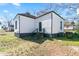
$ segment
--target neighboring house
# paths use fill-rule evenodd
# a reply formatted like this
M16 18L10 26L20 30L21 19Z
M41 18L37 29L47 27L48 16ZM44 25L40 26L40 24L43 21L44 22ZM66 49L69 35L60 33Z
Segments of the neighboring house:
M77 25L76 27L75 22L73 23L74 22L65 21L64 24L64 30L73 30L77 29Z
M67 26L69 25L65 25L64 28L64 30L75 30L79 29L79 26L75 25L74 26L72 25Z
M53 11L49 11L51 12L48 12L44 14L37 17L30 14L17 14L15 18L14 19L14 31L16 36L20 37L28 35L32 35L34 33L38 33L36 32L42 33L43 33L43 34L48 36L48 35L52 37L53 36L61 33L62 35L64 32L64 19L59 15L55 12Z
M79 28L79 26L78 25L74 25L73 29L76 30L78 30Z
M6 31L14 31L14 21L12 20L10 21L8 21L8 25Z
M66 30L73 30L74 29L73 25L65 25L64 28Z

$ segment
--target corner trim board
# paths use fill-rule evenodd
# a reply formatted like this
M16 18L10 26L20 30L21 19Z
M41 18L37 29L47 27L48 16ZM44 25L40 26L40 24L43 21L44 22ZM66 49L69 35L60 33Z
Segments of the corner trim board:
M52 27L53 23L53 14L51 12L51 37L52 37L53 25Z
M20 36L20 15L19 17L19 38Z

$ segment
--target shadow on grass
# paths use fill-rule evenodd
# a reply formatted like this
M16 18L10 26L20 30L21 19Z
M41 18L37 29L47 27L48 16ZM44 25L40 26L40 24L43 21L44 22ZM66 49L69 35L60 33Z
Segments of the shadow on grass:
M69 34L64 34L64 36L60 36L54 37L50 38L52 37L44 37L38 36L40 37L36 36L27 36L29 37L25 36L27 37L22 37L22 39L30 41L35 42L40 44L47 40L52 40L53 42L53 39L66 41L79 41L79 34L75 33L71 34L73 33Z
M58 37L55 39L66 41L79 41L79 34L77 33L72 33L70 34L66 34L62 37Z
M47 37L37 37L29 36L27 37L22 37L22 39L34 42L41 44L45 41L48 40L53 40L53 38Z

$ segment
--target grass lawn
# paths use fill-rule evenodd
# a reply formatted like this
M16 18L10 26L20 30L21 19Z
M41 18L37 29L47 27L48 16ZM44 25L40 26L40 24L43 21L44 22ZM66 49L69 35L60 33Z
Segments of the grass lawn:
M19 54L20 55L22 52L25 52L26 55L27 55L27 53L31 52L31 48L36 48L39 44L34 42L30 42L30 41L22 40L22 39L16 37L13 35L14 33L11 32L5 32L3 34L0 34L0 52L6 52L6 53L10 53L10 52L14 54L16 53L17 56ZM17 54L17 53L19 53ZM2 32L1 32L2 33ZM4 35L3 35L4 34ZM25 51L26 51L26 52Z
M79 46L79 41L62 41L63 45L68 46Z
M26 40L24 40L20 38L18 38L13 35L15 33L9 32L3 32L5 31L1 32L3 31L0 32L5 34L3 35L4 34L0 34L0 52L4 52L13 53L10 55L31 55L32 51L35 49L36 49L43 44L45 44L43 43L48 40L48 42L44 43L46 44L46 43L49 44L51 40L52 43L56 42L60 44L60 43L64 46L79 46L79 40L77 39L72 40L72 39L58 38L39 38L41 39L37 38L35 40L32 36L32 38L26 38ZM40 42L42 43L39 43Z
M68 39L62 38L64 39L58 39L57 37L56 41L60 41L58 42L62 43L63 46L79 46L79 40L77 39L78 40Z

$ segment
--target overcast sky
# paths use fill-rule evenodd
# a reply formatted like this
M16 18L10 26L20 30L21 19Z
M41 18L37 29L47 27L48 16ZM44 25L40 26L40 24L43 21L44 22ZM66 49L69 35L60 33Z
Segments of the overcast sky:
M79 9L79 4L75 3L77 4L71 3L73 4L66 4L68 3L64 4L52 4L46 3L48 4L44 3L8 3L4 4L6 3L2 4L0 2L0 19L1 21L10 20L14 18L17 13L21 13L30 12L32 14L34 14L36 12L50 8L48 9L52 8L50 9L56 12L64 18L67 19L71 18L71 19L76 17L77 18L78 17L77 12L78 7Z

